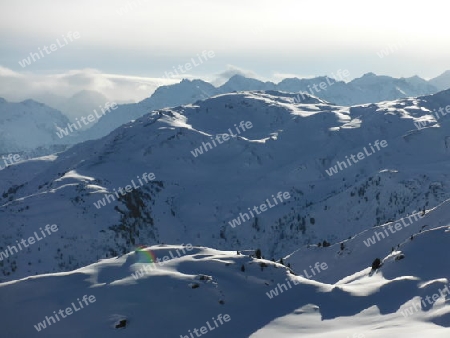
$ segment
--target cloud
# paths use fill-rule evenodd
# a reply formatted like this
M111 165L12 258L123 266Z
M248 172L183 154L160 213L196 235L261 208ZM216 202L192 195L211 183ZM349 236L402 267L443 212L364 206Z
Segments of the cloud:
M4 67L0 66L0 77L1 77L19 78L23 76L14 71Z
M105 96L110 100L117 102L137 102L150 96L158 86L179 82L173 79L153 78L130 76L115 74L106 74L96 69L91 69L71 70L63 73L51 74L47 74L24 72L16 72L10 69L0 66L0 96L9 101L20 101L31 98L35 99L39 101L40 97L51 95L66 97L70 97L79 92L85 90L97 91Z
M222 85L224 83L230 78L235 75L240 75L251 78L260 79L261 77L259 76L254 72L250 70L246 70L235 66L233 65L227 65L227 69L224 71L216 75L215 79L212 82L213 85L218 86Z

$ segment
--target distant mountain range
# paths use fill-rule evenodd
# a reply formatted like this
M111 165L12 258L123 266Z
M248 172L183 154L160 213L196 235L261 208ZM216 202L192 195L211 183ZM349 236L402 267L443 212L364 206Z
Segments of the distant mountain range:
M446 72L440 77L427 81L417 76L406 78L395 78L387 76L380 76L370 73L346 83L325 76L308 79L301 79L295 78L285 79L279 83L265 82L239 75L235 75L219 88L201 80L183 80L177 84L159 87L152 96L138 103L119 106L119 109L104 117L88 131L81 136L83 140L94 139L104 136L122 124L137 118L152 110L192 103L216 95L234 92L247 91L261 91L274 90L293 93L305 92L337 105L349 106L367 103L372 103L409 97L414 97L431 94L450 88L450 72ZM299 100L303 99L300 94Z
M4 133L3 151L29 151L30 144L36 143L38 148L45 144L49 146L64 144L69 145L89 140L97 139L107 135L120 126L133 120L137 119L154 110L194 103L207 98L226 93L246 91L277 91L293 93L297 93L297 102L301 102L304 98L304 92L334 104L348 106L386 101L409 97L416 97L435 93L450 87L450 70L433 79L428 81L417 76L406 78L396 78L368 73L347 83L324 76L309 79L287 78L277 84L244 77L236 74L220 87L215 87L209 83L201 80L183 80L179 83L172 85L159 87L150 97L138 103L120 104L118 108L107 113L99 119L85 126L83 125L66 137L60 139L54 135L49 135L52 131L48 128L48 124L37 123L27 129L26 124L22 127L21 131L27 130L23 146L16 139L8 140L8 136ZM106 103L108 99L97 92L83 91L68 99L64 99L48 94L44 100L65 113L73 123L76 117L87 116ZM50 123L62 128L67 127L68 121L64 122L59 118ZM42 142L41 134L46 134L49 138L47 142ZM6 120L3 121L4 130L10 129ZM37 130L46 125L37 135L33 130ZM9 110L10 116L14 115L14 111ZM36 141L28 142L36 136ZM46 154L44 147L40 153Z

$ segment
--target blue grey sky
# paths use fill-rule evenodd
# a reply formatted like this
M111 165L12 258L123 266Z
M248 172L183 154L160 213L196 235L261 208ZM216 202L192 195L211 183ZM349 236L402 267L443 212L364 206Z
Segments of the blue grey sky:
M176 81L176 79L162 79L165 72L186 63L203 51L213 51L215 56L176 78L201 78L218 84L234 72L276 82L286 77L307 77L331 74L339 69L348 69L353 79L369 72L400 77L418 75L425 78L435 77L450 68L450 31L447 27L447 14L439 0L417 1L392 1L380 0L375 2L310 0L232 0L222 1L200 0L75 0L15 0L0 2L0 96L9 86L5 83L12 78L38 82L50 91L61 78L75 82L74 90L85 82L91 90L101 88L103 92L121 82L130 81L130 92L123 93L124 99L133 92L131 83L137 82L143 95L157 85ZM23 67L18 62L58 41L62 45L65 38L68 43ZM68 32L79 32L79 39L67 40ZM389 54L380 56L382 49Z

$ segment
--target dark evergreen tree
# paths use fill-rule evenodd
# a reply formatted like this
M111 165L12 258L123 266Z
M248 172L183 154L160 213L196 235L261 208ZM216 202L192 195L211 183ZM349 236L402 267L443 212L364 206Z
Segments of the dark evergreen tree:
M372 269L374 270L378 269L381 265L381 260L378 258L377 258L373 261L372 265Z

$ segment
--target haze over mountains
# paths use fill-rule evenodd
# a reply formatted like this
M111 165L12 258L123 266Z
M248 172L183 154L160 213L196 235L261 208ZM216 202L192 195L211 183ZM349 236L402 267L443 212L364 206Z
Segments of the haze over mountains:
M70 119L70 121L75 121L75 118L80 118L81 116L90 114L95 109L107 102L107 101L112 101L102 94L98 92L90 90L84 90L76 93L68 98L47 93L39 95L34 99L60 111Z

